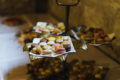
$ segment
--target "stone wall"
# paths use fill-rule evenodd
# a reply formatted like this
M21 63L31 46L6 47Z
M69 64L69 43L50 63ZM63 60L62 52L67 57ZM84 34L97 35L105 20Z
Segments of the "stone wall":
M65 8L61 6L57 6L56 2L55 1L57 0L49 0L48 4L49 2L48 7L49 7L48 10L51 14L57 18L62 21L65 21Z
M120 0L115 0L117 1L113 0L81 0L80 4L76 6L71 8L70 18L70 22L71 26L75 26L79 25L84 24L90 27L92 26L93 27L100 27L104 28L107 32L112 32L113 30L114 23L116 14L118 13L120 7L119 3L120 5ZM65 9L66 8L57 6L55 0L50 0L49 4L50 12L54 15L60 18L60 20L63 20L64 22L65 16Z
M110 33L115 32L115 34L117 37L117 38L114 44L118 46L119 46L120 46L120 18L120 0L81 0L81 2L76 6L71 8L70 17L70 27L81 25L87 25L89 27L100 27L104 29L106 31L104 32ZM49 11L50 11L52 15L54 15L62 21L65 21L65 8L63 7L57 6L55 0L49 0ZM120 47L118 47L119 50Z
M6 15L7 14L21 14L28 13L43 12L47 12L48 4L48 0L0 0L0 16L2 14Z
M35 12L35 1L33 0L0 0L0 14L16 14L25 13L29 13L32 12L30 13Z

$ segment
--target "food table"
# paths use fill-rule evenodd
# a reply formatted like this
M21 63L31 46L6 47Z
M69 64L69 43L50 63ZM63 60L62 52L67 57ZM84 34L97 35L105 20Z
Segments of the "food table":
M22 30L20 29L25 29L25 27L29 25L30 26L34 25L37 21L43 21L55 23L58 22L57 20L50 15L48 14L32 14L27 15L23 15L21 16L26 22L25 24L18 27L9 27L5 25L4 26L1 22L2 20L0 17L0 44L2 45L0 49L1 49L0 52L0 69L3 75L4 75L4 79L6 78L8 80L27 80L24 78L28 77L26 76L25 75L27 71L26 65L25 64L29 63L29 61L28 54L23 53L22 48L24 46L19 45L17 39L15 35L16 35L17 31ZM78 59L79 61L86 60L94 60L98 63L96 64L106 65L104 66L109 66L111 69L119 67L119 65L108 57L103 54L97 49L94 47L89 45L87 51L81 50L78 46L79 46L78 42L75 41L77 40L72 39L74 44L75 47L76 45L77 47L74 48L76 48L76 52L77 53L68 55L67 59L67 63L68 62L74 59ZM107 78L106 80L108 80Z

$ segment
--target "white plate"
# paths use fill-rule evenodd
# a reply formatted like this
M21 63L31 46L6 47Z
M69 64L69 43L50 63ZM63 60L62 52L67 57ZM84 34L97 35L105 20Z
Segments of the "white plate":
M71 50L68 52L62 54L58 54L52 53L48 55L38 55L31 52L28 54L40 57L56 57L66 54L72 53L76 52L76 51L73 45L71 38L68 36L63 36L63 38L69 38L69 41L71 46ZM33 41L33 43L39 43L41 39L42 38L34 38Z

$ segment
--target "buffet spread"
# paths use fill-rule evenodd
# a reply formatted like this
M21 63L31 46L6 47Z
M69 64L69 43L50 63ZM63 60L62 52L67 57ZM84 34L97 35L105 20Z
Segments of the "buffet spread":
M77 60L73 60L70 62L66 62L66 57L70 54L75 53L76 51L72 42L72 38L76 39L76 41L83 41L85 45L91 45L96 46L105 45L110 43L114 37L114 35L112 35L112 37L104 32L105 31L99 28L88 28L84 26L81 26L71 29L67 34L71 35L69 36L63 35L63 34L65 31L65 27L64 23L52 24L53 23L43 22L37 22L37 24L30 29L20 32L15 36L17 37L19 43L24 46L23 49L23 51L25 51L29 54L29 58L31 62L31 63L27 65L28 71L29 76L30 74L29 80L105 80L105 77L109 69L110 68L99 65L96 64L95 61L82 61L81 63ZM21 19L13 18L11 19L6 19L3 23L11 26L16 25L22 23Z
M89 28L85 26L81 26L74 28L69 31L70 35L76 39L77 40L81 40L87 42L85 43L91 45L96 46L110 44L115 37L115 34L114 33L108 34L105 33L103 29L99 28L95 28L91 27Z
M30 55L36 55L40 57L55 57L65 54L75 52L75 50L72 43L71 38L68 36L57 36L55 37L40 38L35 38L33 39L33 43L29 43L25 45L24 50L25 51L29 51L30 53Z
M80 63L76 60L74 60L69 63L67 63L61 62L61 60L57 58L42 58L38 59L34 61L33 61L29 64L28 65L28 74L30 74L32 79L37 80L104 80L107 73L109 69L107 67L99 66L101 65L96 65L95 61L82 61L82 63Z
M112 34L112 38L101 29L99 28L88 28L88 30L85 26L81 26L70 30L67 34L71 35L69 36L65 36L61 35L65 32L65 25L62 23L55 24L44 22L37 22L37 24L31 29L21 32L18 35L17 33L18 40L20 44L24 45L23 50L24 51L25 51L29 54L29 58L31 61L30 65L29 63L28 66L28 74L32 75L31 76L30 78L34 80L104 80L107 73L109 69L108 67L100 66L95 63L95 61L82 61L82 63L81 63L76 60L74 60L68 63L67 61L66 63L66 57L71 53L77 52L76 51L72 42L71 37L77 40L82 41L83 41L85 45L89 45L98 46L108 44L111 42L114 36Z

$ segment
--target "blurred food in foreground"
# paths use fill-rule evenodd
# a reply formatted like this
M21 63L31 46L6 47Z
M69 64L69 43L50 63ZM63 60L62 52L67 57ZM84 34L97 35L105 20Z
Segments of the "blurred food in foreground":
M96 65L95 61L82 61L82 63L81 63L76 60L71 61L70 63L66 63L61 61L57 58L41 58L39 59L38 59L34 61L31 62L28 66L28 72L31 76L33 79L34 80L105 80L105 77L109 69L107 67L101 66Z

